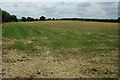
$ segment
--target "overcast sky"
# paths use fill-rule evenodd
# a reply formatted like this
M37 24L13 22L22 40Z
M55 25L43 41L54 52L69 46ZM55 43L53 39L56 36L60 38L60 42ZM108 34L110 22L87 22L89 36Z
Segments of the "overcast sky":
M40 16L44 16L48 18L66 18L64 17L69 18L107 18L111 19L118 18L118 2L2 2L1 5L2 3L1 9L6 11L17 16L19 18L24 17L22 16L27 17L29 16L35 18L39 18Z

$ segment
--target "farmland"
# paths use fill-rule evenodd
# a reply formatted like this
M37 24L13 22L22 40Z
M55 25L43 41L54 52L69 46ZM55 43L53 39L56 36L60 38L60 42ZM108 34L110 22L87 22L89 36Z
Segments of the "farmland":
M82 78L116 78L118 69L117 67L118 54L118 23L91 22L81 21L35 21L33 22L15 22L5 23L2 25L2 29L3 51L2 49L3 55L3 77L12 78L28 78L32 77L39 78L75 78L73 77Z

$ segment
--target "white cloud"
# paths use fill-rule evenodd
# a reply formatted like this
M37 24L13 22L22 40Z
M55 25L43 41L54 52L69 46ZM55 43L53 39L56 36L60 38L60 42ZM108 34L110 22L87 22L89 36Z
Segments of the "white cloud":
M26 17L30 16L36 18L38 18L43 15L49 18L50 17L60 18L63 17L77 17L81 18L79 17L94 18L117 18L118 16L118 6L115 6L119 3L111 2L9 2L7 2L2 3L2 9L7 11L8 12L12 14L14 14L18 16L20 18L24 16Z
M120 0L1 0L1 2L118 2Z

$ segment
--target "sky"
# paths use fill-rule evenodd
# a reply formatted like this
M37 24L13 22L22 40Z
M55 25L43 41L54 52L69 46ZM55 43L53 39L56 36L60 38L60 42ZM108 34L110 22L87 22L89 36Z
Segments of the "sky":
M2 2L1 5L2 3L1 9L4 10L13 15L15 15L19 18L23 17L27 17L29 16L35 18L39 18L41 16L45 16L47 18L92 18L109 19L117 19L118 17L118 2Z

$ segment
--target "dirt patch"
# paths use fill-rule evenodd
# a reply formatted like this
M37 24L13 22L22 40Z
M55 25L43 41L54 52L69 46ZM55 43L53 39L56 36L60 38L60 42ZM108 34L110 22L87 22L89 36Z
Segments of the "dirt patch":
M90 59L87 57L88 58L83 58L90 54L93 55L92 53L86 54L84 55L81 50L85 48L61 48L55 51L56 52L52 52L45 46L43 46L37 45L32 48L39 50L46 50L33 54L29 54L29 52L25 52L21 50L22 51L15 49L3 49L2 58L3 63L2 64L3 68L2 69L3 72L2 73L4 78L104 78L113 78L117 77L117 65L112 63L109 61L107 60L112 60L110 59L116 60L117 55L114 53L118 53L117 52L105 53L107 54L102 53L95 57ZM16 43L18 40L13 39L15 40L3 39L6 40L2 43L5 43L4 46L13 44L12 43L12 42ZM28 44L29 44L28 42L32 40L31 39L21 40L18 41L23 43ZM111 50L111 47L107 47L105 48L102 49L110 48ZM105 60L105 62L101 62L101 60ZM34 36L32 39L36 39ZM45 40L48 38L44 38ZM9 41L10 43L10 44L8 43ZM97 63L100 62L102 63ZM31 43L33 42L29 42ZM106 65L105 63L106 61ZM110 55L112 56L109 56ZM97 62L94 62L95 61ZM108 62L110 63L107 63Z
M26 40L22 41L24 44L28 44L33 43L31 42L33 41L29 40L24 41Z
M2 38L2 45L12 45L16 42L19 41L15 39L11 39L11 40L7 38Z
M42 37L42 39L48 39L48 37Z
M3 77L6 78L90 78L95 77L93 78L104 77L115 77L118 75L115 72L115 71L117 68L115 66L107 65L107 69L106 67L105 68L106 64L102 65L92 64L88 62L89 61L83 59L81 55L75 54L60 54L52 53L49 51L45 53L37 55L33 55L31 54L29 55L24 53L20 54L17 53L19 52L15 50L13 51L9 51L9 54L4 54L3 57ZM107 70L109 71L107 73L106 69ZM111 69L108 68L111 67ZM112 70L112 71L109 70L113 69ZM99 67L94 67L97 66Z
M101 33L96 33L94 34L100 35L104 35L110 37L120 37L119 35L112 35Z
M113 35L102 33L89 32L85 34L92 35L90 34L100 35L104 35L110 37L120 37L119 35Z
M37 37L31 37L31 40L37 39Z

